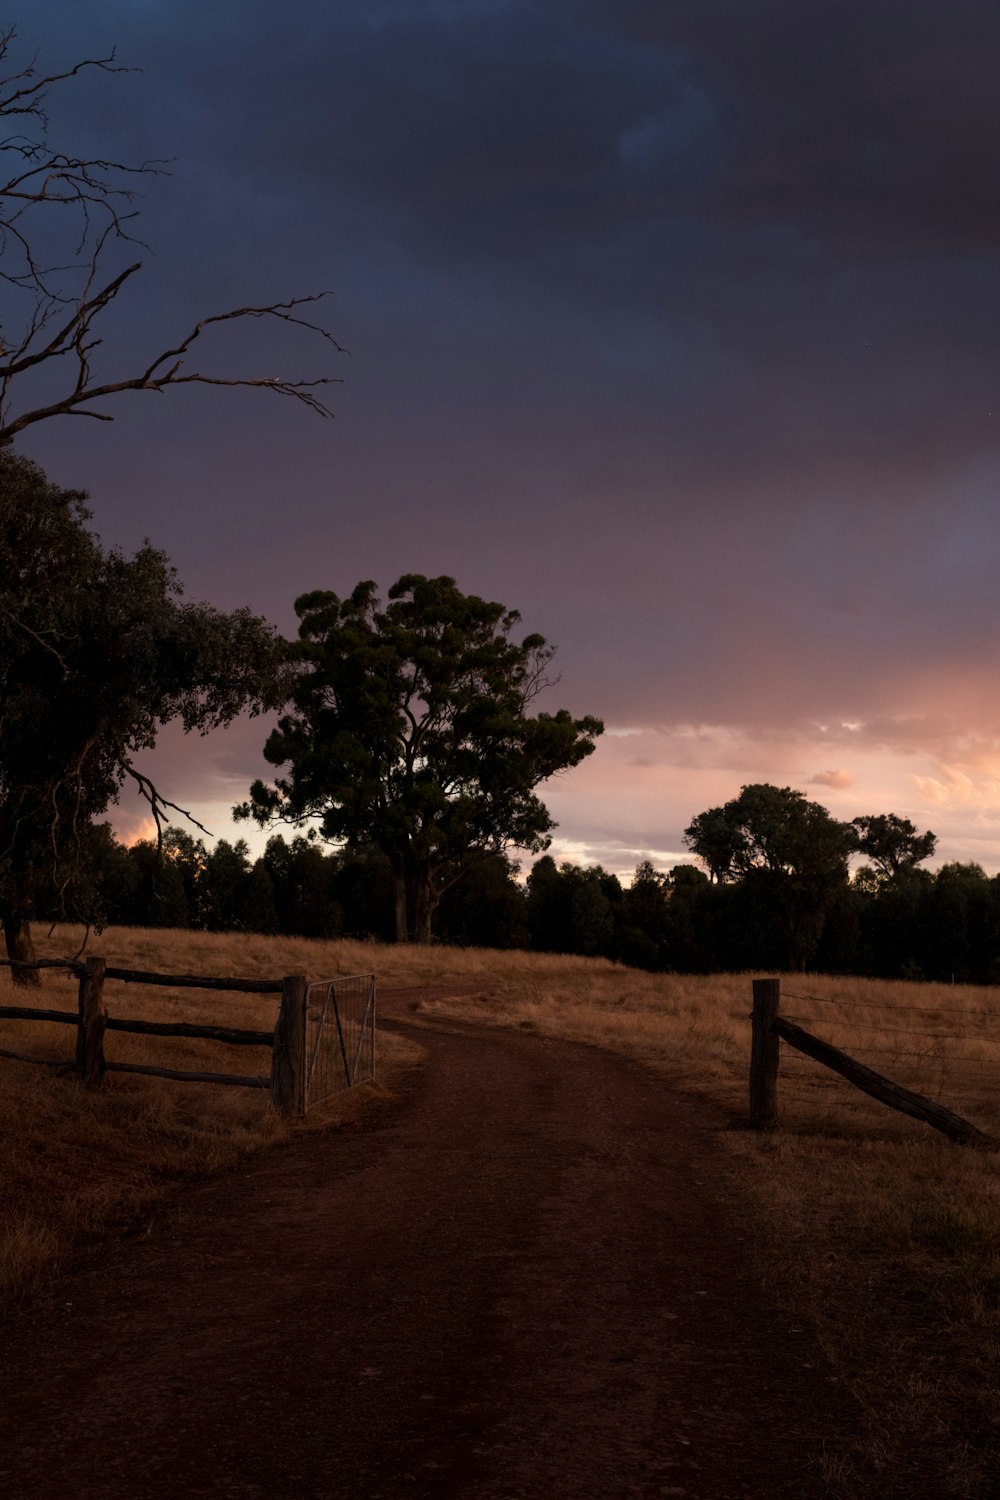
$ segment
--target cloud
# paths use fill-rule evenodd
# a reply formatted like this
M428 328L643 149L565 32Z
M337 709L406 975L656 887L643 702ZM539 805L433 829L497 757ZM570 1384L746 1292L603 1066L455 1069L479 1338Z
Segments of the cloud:
M506 602L560 647L552 706L601 715L624 731L552 791L566 839L610 862L677 848L690 817L755 780L830 790L843 813L933 808L949 850L995 838L991 764L1000 749L995 687L1000 650L995 580L1000 569L1000 412L996 400L1000 103L994 77L1000 14L977 0L847 0L837 7L759 0L750 25L735 25L730 0L646 3L307 4L293 29L273 5L113 5L123 59L145 71L82 86L88 128L122 158L176 155L175 176L150 184L140 227L158 251L143 270L144 293L115 311L136 347L234 299L335 286L333 329L353 351L331 425L265 399L202 395L116 408L116 424L40 424L29 445L61 483L88 486L106 539L165 546L194 596L262 611L292 630L291 599L310 586L348 592L360 578L448 572L465 588ZM261 725L183 755L167 736L161 749L164 790L225 808L264 767ZM86 51L92 21L65 0L41 0L34 44L56 36L62 54ZM238 358L269 352L274 335L255 323Z
M107 820L111 823L116 836L125 846L131 847L142 841L155 841L157 837L157 827L154 818L145 816L140 812L134 812L120 807L111 809Z
M818 773L810 779L810 784L824 786L839 790L844 790L853 784L854 778L851 773L843 769L829 770Z
M1000 221L1000 195L992 166L1000 139L994 64L1000 42L1000 17L974 0L958 0L945 11L933 0L852 0L834 7L805 7L792 0L765 0L755 5L753 26L736 26L728 0L682 0L667 7L639 6L622 23L634 34L660 46L686 46L719 97L730 149L712 189L716 210L725 218L790 223L812 236L897 254L900 249L993 246Z

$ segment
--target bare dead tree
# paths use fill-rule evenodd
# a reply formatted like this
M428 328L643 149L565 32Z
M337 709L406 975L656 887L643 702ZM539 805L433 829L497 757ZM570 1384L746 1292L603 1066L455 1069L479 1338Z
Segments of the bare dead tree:
M160 160L134 164L64 152L50 143L46 100L50 91L91 69L114 74L125 71L114 55L87 57L60 72L40 73L34 60L8 74L17 31L0 30L0 218L0 447L32 424L60 415L79 415L109 422L113 417L93 404L126 391L162 391L174 385L195 384L260 388L298 401L322 417L333 416L321 392L337 378L290 379L279 375L236 377L188 368L193 346L213 325L266 318L304 329L345 353L331 333L307 312L329 294L322 292L258 306L243 306L199 319L188 333L139 368L110 379L98 378L91 361L103 341L97 328L102 315L141 268L142 260L119 261L143 245L134 232L138 179L164 174L170 163ZM37 406L16 407L26 374L41 371L52 374L56 392ZM71 245L68 258L54 247Z

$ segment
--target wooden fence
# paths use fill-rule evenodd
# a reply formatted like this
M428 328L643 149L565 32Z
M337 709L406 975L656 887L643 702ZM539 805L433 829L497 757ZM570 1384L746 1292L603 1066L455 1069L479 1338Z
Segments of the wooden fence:
M71 1025L77 1029L74 1059L39 1058L0 1047L0 1056L75 1071L86 1087L99 1087L107 1072L142 1074L169 1079L268 1089L276 1109L286 1117L302 1117L307 1107L306 1035L309 980L300 974L274 980L155 973L109 966L103 958L91 957L82 962L72 959L42 960L29 964L0 959L0 967L36 969L55 968L79 975L77 1011L0 1005L0 1018ZM106 978L135 984L281 995L280 1008L274 1029L266 1031L182 1022L158 1022L109 1016L104 1006L103 989ZM155 1036L206 1039L239 1046L269 1048L271 1055L267 1076L168 1069L150 1065L108 1061L104 1055L103 1037L108 1030Z
M857 1088L890 1107L931 1126L958 1143L995 1147L1000 1143L972 1123L925 1096L898 1085L781 1014L781 981L777 978L753 980L752 1034L749 1091L750 1128L765 1129L778 1125L778 1088L781 1041L845 1078Z

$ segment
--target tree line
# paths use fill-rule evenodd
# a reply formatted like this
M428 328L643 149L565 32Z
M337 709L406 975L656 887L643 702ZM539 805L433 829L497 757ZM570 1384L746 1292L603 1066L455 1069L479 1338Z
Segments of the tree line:
M652 971L700 973L806 967L817 971L916 980L1000 983L1000 876L988 877L976 863L946 863L934 873L920 867L935 849L932 833L918 833L908 821L886 813L839 824L838 877L828 868L797 872L772 845L767 865L744 847L740 867L683 863L663 872L643 860L627 885L599 865L586 868L545 855L533 863L525 882L506 853L485 853L469 863L441 899L434 916L434 940L459 945L603 957ZM390 941L396 937L395 887L391 862L375 845L330 851L304 836L271 835L263 854L253 859L245 841L219 841L212 850L185 829L169 828L159 849L153 839L123 847L103 823L88 835L87 859L94 906L102 920L116 924ZM747 787L733 803L784 813L785 838L792 838L796 810L805 829L827 813L788 788ZM686 834L693 852L709 827L720 833L718 818L698 815ZM50 892L38 915L57 916L55 892ZM844 850L867 860L850 875Z

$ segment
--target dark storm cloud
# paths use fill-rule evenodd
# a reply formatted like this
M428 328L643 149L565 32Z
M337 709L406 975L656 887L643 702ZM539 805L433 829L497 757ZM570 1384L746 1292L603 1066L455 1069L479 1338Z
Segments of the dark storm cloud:
M116 1L94 16L64 0L39 0L23 38L58 60L113 43L143 74L88 81L65 114L118 156L174 155L174 177L151 184L140 227L156 251L143 270L143 291L115 309L119 333L139 349L218 306L333 286L330 326L352 350L332 432L267 399L181 395L120 410L111 430L90 422L37 431L31 446L63 482L88 484L105 534L133 544L147 532L176 559L193 595L255 606L289 627L295 593L414 571L454 573L463 587L506 601L560 646L560 702L651 733L630 764L603 747L578 776L641 783L649 818L622 832L635 849L677 847L684 818L752 778L866 786L853 747L910 761L960 750L982 762L1000 737L989 688L1000 668L994 597L1000 550L998 483L1000 13L975 0L945 6L925 0L673 0L659 5L298 0L297 5ZM325 361L256 325L225 357L314 370ZM693 781L673 836L660 807L677 769ZM612 839L620 798L616 782L599 830ZM578 812L575 825L593 845L596 825Z
M674 0L668 4L631 6L627 30L639 40L688 49L716 93L729 147L725 168L712 185L709 200L722 219L793 224L804 233L864 251L907 252L917 249L995 249L1000 228L1000 184L996 171L1000 134L996 65L1000 41L1000 13L976 0L961 0L945 7L933 0L825 0L807 6L792 0L745 4L722 0Z
M195 149L224 152L229 181L274 203L274 236L290 222L315 245L326 232L342 258L397 257L390 279L420 295L417 265L451 277L459 313L467 277L496 277L495 297L477 287L476 334L490 342L516 309L543 295L549 304L534 326L540 364L575 358L582 372L602 367L609 342L620 347L616 401L637 426L656 401L679 473L715 480L744 446L774 470L806 448L814 470L855 473L910 443L916 469L993 447L998 314L996 246L1000 107L993 81L1000 21L980 6L695 4L628 10L536 5L479 6L303 7L297 28L269 9L247 16L222 8L195 69L215 119ZM653 388L637 323L659 346ZM578 350L569 351L559 311L581 321ZM427 317L449 315L428 296Z
M995 431L984 397L994 382L998 327L994 239L1000 112L990 81L1000 22L976 7L765 3L749 5L687 3L653 6L299 4L291 13L271 6L157 6L121 17L147 74L131 98L150 144L158 123L179 163L173 210L195 176L201 229L216 241L219 284L249 285L253 267L310 264L356 294L377 283L383 303L422 300L426 326L442 320L504 363L503 330L519 318L532 325L537 363L558 386L606 370L609 345L619 366L608 399L649 436L652 405L683 477L715 474L746 446L778 468L789 447L809 447L814 467L852 471L908 439L951 455L988 446Z

